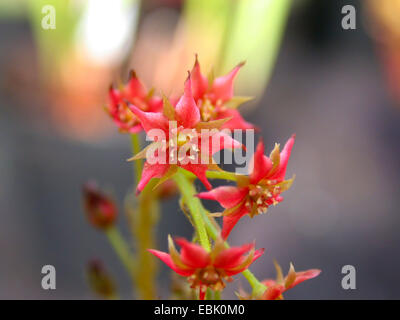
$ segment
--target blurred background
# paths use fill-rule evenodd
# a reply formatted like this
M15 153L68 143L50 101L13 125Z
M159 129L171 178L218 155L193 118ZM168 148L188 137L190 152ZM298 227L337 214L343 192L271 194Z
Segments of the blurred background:
M285 201L256 220L242 219L229 239L233 245L257 240L257 247L266 247L266 255L251 268L260 279L275 276L272 259L276 258L286 271L291 260L297 269L320 268L323 272L318 278L302 284L286 294L287 299L398 299L400 232L400 142L400 0L292 0L86 0L1 0L0 7L0 299L89 299L94 297L86 283L85 268L87 261L94 257L101 259L115 278L122 297L131 299L131 284L105 237L88 225L81 207L81 185L89 179L94 179L114 193L121 209L124 197L133 187L131 164L124 161L131 155L129 136L120 134L102 108L107 102L107 89L110 83L125 82L132 67L149 87L156 87L168 94L177 94L197 52L204 71L222 75L243 59L248 61L236 80L236 93L257 96L256 101L241 108L245 118L259 126L269 151L275 142L284 143L293 132L297 137L287 174L296 174L296 182L285 194ZM166 249L167 233L190 237L192 230L179 209L176 197L162 203L162 212L157 233L159 248ZM41 287L41 267L47 264L54 265L57 271L57 290L44 291ZM343 290L341 268L349 263L357 270L357 290ZM341 8L348 4L356 7L356 30L343 30ZM52 5L56 11L55 29L43 29L42 20L48 12L42 10L44 5ZM168 298L169 272L163 265L160 269L160 297ZM227 298L234 298L233 290L238 284L247 287L245 279L238 277L223 295ZM121 212L119 224L128 237L126 219Z

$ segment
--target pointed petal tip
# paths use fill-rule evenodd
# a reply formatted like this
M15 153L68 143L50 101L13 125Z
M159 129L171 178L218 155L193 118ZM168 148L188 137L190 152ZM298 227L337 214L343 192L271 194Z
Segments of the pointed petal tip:
M184 94L186 95L190 95L191 97L192 93L192 90L191 85L192 87L191 82L192 84L191 77L191 72L189 71L187 71L188 74L184 84Z
M209 192L201 192L194 195L194 196L200 199L209 200L215 200L215 196L211 195L213 194Z
M205 179L204 182L202 179L203 184L206 188L206 189L210 191L212 189L212 185L211 184L208 180L209 179Z
M128 80L129 81L132 79L136 79L138 78L136 72L132 69L129 71Z

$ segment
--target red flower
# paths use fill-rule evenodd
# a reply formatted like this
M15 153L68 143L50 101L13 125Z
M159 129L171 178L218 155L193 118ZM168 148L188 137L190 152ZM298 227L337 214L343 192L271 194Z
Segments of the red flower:
M142 83L137 77L135 72L131 71L129 80L127 84L121 88L117 89L111 86L109 90L109 103L106 110L117 125L121 132L132 133L140 132L142 129L140 122L127 106L127 102L135 105L144 111L157 112L162 109L162 98L153 95L153 91L147 91Z
M238 141L234 140L227 134L218 129L229 119L224 119L207 122L200 122L200 113L192 95L190 74L185 83L184 93L174 108L168 100L164 97L164 108L163 113L145 112L134 105L129 105L130 110L135 114L140 121L149 138L155 141L131 159L147 158L137 190L141 191L152 178L163 178L160 182L164 181L173 175L179 167L191 172L197 176L209 190L211 186L205 175L208 169L219 169L212 161L212 154L225 148L237 148L243 146ZM154 152L149 156L150 149Z
M83 202L87 217L90 223L97 228L102 229L106 229L112 226L116 220L117 214L117 210L114 201L109 197L100 191L94 183L88 183L83 186Z
M181 248L181 253L177 251L170 236L169 239L169 254L156 250L149 249L149 251L177 273L187 278L192 288L198 288L200 300L204 300L206 289L208 288L219 291L223 290L225 286L224 280L231 281L231 276L235 275L244 271L257 259L263 254L264 249L254 250L254 244L248 244L238 247L226 248L221 240L216 242L211 252L208 252L200 246L181 238L175 240Z
M277 274L276 280L272 279L268 279L261 282L268 288L260 298L263 300L278 300L283 299L282 294L286 291L294 287L304 281L317 277L322 271L318 269L311 269L304 271L296 272L292 263L290 263L290 267L287 277L283 278L282 270L278 263L274 262Z
M284 180L288 161L295 138L294 134L288 141L280 154L278 145L277 143L269 158L264 155L264 145L262 141L259 142L252 160L252 170L250 176L240 176L237 187L233 186L224 186L216 188L208 192L198 194L199 198L218 201L225 210L223 213L223 223L222 236L225 240L233 228L240 218L248 214L252 217L259 214L265 213L270 205L275 205L283 200L281 193L289 188L294 179Z
M244 61L238 65L228 74L214 79L210 82L201 72L199 63L196 55L196 60L192 72L192 87L194 99L200 110L201 120L206 121L219 119L232 118L221 127L233 130L234 129L255 129L254 125L247 123L236 109L241 104L251 99L247 97L233 97L233 82L239 70L244 65Z

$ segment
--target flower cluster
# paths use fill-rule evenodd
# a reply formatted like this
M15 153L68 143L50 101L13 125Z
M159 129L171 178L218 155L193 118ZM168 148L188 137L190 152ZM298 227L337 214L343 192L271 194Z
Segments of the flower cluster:
M294 178L284 181L287 165L294 142L295 136L293 135L286 144L281 153L277 143L269 158L264 155L264 145L262 141L259 142L252 160L252 171L249 176L239 177L236 187L230 186L224 186L216 188L208 192L198 194L199 198L218 201L225 209L223 213L223 222L222 237L226 239L233 228L240 218L248 214L252 217L266 212L270 205L275 205L283 200L281 193L290 187Z
M137 230L139 247L146 249L179 275L186 277L191 289L196 289L200 300L213 295L217 298L227 282L232 280L232 276L242 273L253 288L252 294L242 293L238 297L245 299L263 299L268 300L283 299L282 294L303 281L316 277L321 271L316 269L296 273L292 264L287 276L283 277L281 269L276 263L277 279L260 281L248 270L249 266L264 253L264 249L255 249L255 243L230 248L226 241L239 220L247 214L252 218L266 212L271 205L276 205L283 200L282 193L291 187L294 178L286 179L286 170L296 136L291 136L282 149L276 144L269 156L265 155L265 144L260 140L252 157L248 176L222 170L212 158L215 153L224 149L246 148L241 142L231 138L231 130L255 130L256 126L244 120L238 110L239 106L251 98L234 96L233 82L244 63L240 63L227 74L216 78L203 75L196 55L195 63L186 80L180 97L157 96L155 90L148 91L133 71L127 84L118 88L110 87L107 110L121 132L130 133L135 140L139 131L144 130L150 144L141 150L136 148L132 159L140 173L136 175L137 182L136 191L139 201L139 217L143 222L140 226L151 227L148 216L152 201L156 201L166 192L152 192L163 186L181 192L181 208L195 229L192 242L178 237L174 239L181 249L179 253L171 237L168 238L169 253L149 248L146 244L155 242L149 240L147 235L151 230ZM114 219L115 206L99 191L85 187L85 207L91 222L101 229L108 228ZM128 256L124 248L118 247L117 251L133 276L139 287L146 287L147 281L136 273L140 265L132 267L134 258ZM216 200L223 208L222 213L211 215L203 206L201 200ZM227 185L214 188L208 179L219 179L235 181L235 185ZM196 176L208 190L198 193L192 183ZM121 244L113 232L108 232L113 244ZM222 214L222 228L217 224L215 217ZM149 261L141 252L137 261ZM142 272L146 275L146 266L142 266ZM141 160L145 160L142 170Z
M169 254L156 250L148 250L154 255L160 259L178 274L187 277L190 283L192 288L199 288L199 298L203 300L208 287L215 291L222 291L225 287L225 281L231 281L231 276L238 274L246 269L258 258L263 254L264 249L259 250L255 250L253 244L247 244L240 247L225 248L223 241L217 241L212 249L209 253L203 248L182 238L177 238L176 241L181 247L181 252L178 253L170 236L169 239Z

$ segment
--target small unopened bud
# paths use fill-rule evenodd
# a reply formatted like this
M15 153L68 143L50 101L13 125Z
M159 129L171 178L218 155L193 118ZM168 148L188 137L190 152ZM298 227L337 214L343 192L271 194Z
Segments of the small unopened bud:
M166 199L171 197L177 194L178 189L176 183L172 180L168 180L164 182L157 188L158 190L158 197L161 199Z
M94 183L86 183L83 188L83 202L85 211L88 219L91 224L96 227L103 230L108 228L113 225L116 219L117 214L117 210L114 202L111 198L100 191Z
M87 271L88 281L91 288L96 294L102 298L107 299L112 299L116 298L116 289L114 283L112 279L105 269L101 261L97 260L93 260L88 263Z

